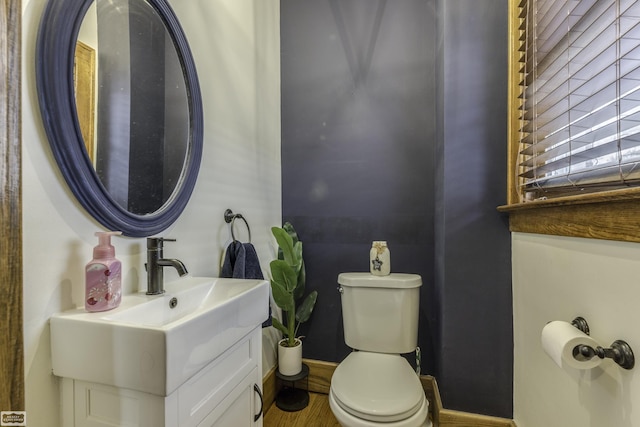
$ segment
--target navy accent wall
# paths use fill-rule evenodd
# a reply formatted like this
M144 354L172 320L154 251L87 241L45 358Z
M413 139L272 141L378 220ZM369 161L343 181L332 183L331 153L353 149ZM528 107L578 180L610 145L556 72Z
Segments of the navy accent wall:
M320 292L313 318L300 329L305 338L304 357L339 362L351 351L343 341L341 308L336 279L339 272L368 271L368 253L372 240L386 240L390 246L392 271L416 273L422 276L419 344L423 353L423 373L436 375L446 408L511 417L512 346L510 272L510 238L506 221L495 209L505 199L506 153L506 0L281 0L283 218L295 226L304 245L308 288Z
M496 207L506 203L507 43L507 0L439 0L439 69L441 73L438 98L439 110L438 165L436 172L436 287L439 315L438 321L437 378L444 404L448 408L512 418L513 351L510 236L507 216L496 213Z

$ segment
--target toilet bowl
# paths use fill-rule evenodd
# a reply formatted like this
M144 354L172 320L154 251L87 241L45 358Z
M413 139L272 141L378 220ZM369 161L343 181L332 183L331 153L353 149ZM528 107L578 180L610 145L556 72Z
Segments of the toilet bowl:
M400 355L414 351L417 345L419 291L422 281L419 275L396 273L386 276L375 276L368 273L341 273L338 278L340 286L345 342L354 350L337 367L332 377L329 398L331 410L342 427L430 427L431 423L428 417L429 404L418 376L406 359Z
M331 410L342 427L431 427L428 412L429 405L417 375L406 360L401 355L372 353L361 351L351 353L336 369L332 378L329 399Z

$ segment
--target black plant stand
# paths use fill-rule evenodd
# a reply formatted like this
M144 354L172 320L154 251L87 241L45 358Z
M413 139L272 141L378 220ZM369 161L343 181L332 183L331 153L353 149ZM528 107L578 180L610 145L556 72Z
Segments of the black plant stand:
M276 406L282 410L290 412L298 411L307 407L309 402L308 383L309 368L306 364L302 364L302 371L298 374L290 376L283 375L276 369L276 377L285 383L276 396ZM300 381L306 379L305 388L296 388L296 382Z

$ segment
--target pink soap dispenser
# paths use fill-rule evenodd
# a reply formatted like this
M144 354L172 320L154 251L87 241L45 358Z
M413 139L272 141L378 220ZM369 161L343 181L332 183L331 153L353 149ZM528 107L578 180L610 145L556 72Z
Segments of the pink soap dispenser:
M85 309L90 312L96 312L109 310L118 307L121 301L122 294L121 285L121 262L115 258L115 249L111 244L111 236L123 234L119 232L96 232L95 235L99 237L99 242L93 251L93 259L86 266L86 282Z

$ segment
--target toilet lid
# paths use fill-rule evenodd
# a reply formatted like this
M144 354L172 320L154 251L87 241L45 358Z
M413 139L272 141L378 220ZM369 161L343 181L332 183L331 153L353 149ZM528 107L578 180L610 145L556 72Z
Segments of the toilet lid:
M418 377L408 362L401 355L372 353L360 351L353 352L342 362L337 367L331 380L331 390L337 403L346 411L359 418L379 422L391 422L405 419L416 413L420 408L425 398L424 392Z

